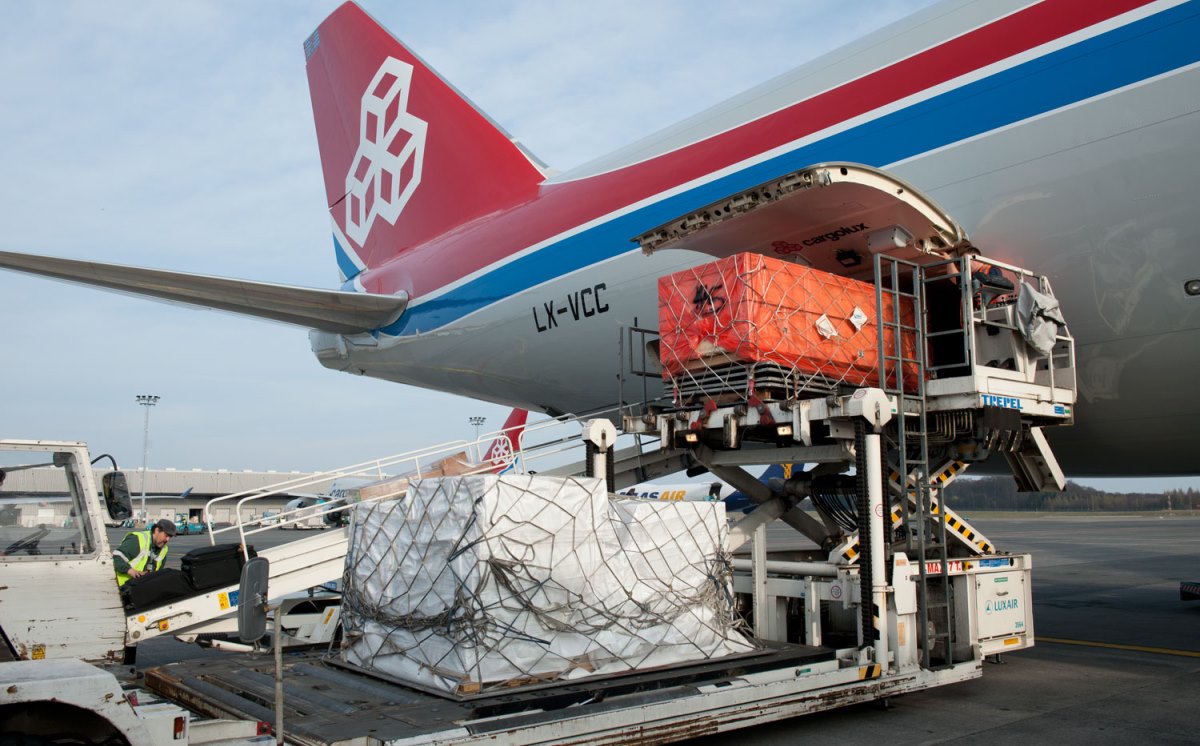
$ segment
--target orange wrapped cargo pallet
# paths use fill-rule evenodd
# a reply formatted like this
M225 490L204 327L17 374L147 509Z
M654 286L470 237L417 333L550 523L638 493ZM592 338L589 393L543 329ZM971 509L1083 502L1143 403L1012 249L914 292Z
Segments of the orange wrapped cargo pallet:
M673 380L695 375L699 371L735 363L774 363L797 375L799 381L819 381L823 385L879 386L879 360L875 289L873 285L754 253L741 253L659 279L659 310L660 352L664 379ZM917 372L913 309L910 302L901 302L901 353L905 389L915 389ZM888 354L894 354L894 327L884 328ZM891 299L885 296L885 323L894 323ZM888 362L888 385L894 385L896 362Z

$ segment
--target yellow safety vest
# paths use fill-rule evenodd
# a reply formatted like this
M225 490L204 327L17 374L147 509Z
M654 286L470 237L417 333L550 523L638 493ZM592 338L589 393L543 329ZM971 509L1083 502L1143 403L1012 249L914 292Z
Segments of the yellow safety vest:
M140 531L127 533L125 537L137 536L139 546L139 554L132 558L128 558L118 550L114 550L114 556L118 556L127 561L131 569L144 570L150 557L150 551L152 546L151 531ZM161 569L169 547L164 545L156 560L155 571ZM116 575L119 588L130 580L130 575L118 571Z

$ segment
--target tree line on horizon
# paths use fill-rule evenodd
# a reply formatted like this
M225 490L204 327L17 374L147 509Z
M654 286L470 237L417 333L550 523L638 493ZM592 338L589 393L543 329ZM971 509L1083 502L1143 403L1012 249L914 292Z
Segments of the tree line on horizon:
M1107 492L1068 481L1065 492L1046 492L1022 493L1017 491L1015 480L1009 477L996 476L957 480L944 491L947 505L956 510L1075 512L1114 512L1139 511L1200 510L1200 491L1193 488L1168 490L1160 493L1127 493Z

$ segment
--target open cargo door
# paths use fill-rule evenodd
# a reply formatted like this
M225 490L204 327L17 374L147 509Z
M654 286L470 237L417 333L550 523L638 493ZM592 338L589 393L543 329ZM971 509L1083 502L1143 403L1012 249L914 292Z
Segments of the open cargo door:
M948 253L968 246L966 233L934 202L891 174L860 164L830 163L811 166L736 194L668 222L635 238L645 252L679 248L706 253L718 258L749 251L790 260L828 272L866 280L873 276L872 254L883 253L919 263L925 255L932 261L944 259Z

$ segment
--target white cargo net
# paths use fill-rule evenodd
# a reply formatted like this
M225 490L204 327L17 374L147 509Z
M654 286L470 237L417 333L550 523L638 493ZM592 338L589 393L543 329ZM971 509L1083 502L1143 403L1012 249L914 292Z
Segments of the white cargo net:
M600 479L518 475L480 475L415 481L407 499L356 506L344 581L345 662L430 689L465 696L494 689L708 659L753 650L734 617L729 560L723 549L726 526L723 504L610 500Z
M705 399L793 398L807 391L811 396L832 393L838 385L879 386L879 326L874 285L752 253L743 253L660 278L659 283L660 357L664 378L673 389L677 405L693 405ZM906 379L915 374L916 351L911 307L905 302L901 314L906 331L901 336L904 345L897 351L891 299L885 297L885 337L888 385L893 385L899 363L890 358L903 358Z

